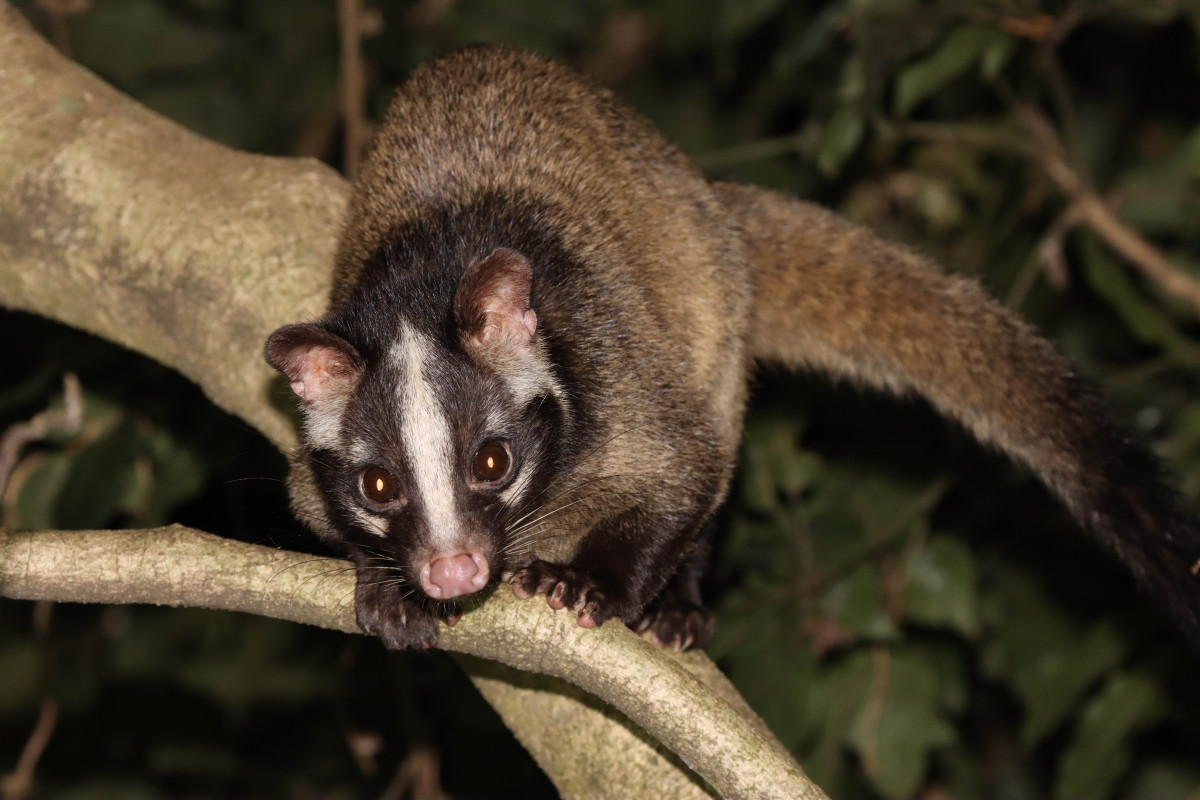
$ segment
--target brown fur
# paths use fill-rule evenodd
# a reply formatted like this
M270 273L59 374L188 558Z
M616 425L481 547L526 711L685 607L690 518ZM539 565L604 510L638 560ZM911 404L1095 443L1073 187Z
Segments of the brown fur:
M563 66L504 48L475 48L420 66L399 90L381 126L353 198L337 259L332 305L345 301L361 266L392 231L418 217L429 204L468 203L483 193L496 190L530 197L559 211L551 223L568 249L603 275L607 300L625 310L627 325L643 335L624 350L613 349L600 330L591 353L606 429L599 437L621 435L621 446L605 448L583 466L579 479L618 475L640 484L645 474L663 474L663 492L691 482L694 476L680 473L680 463L720 473L711 507L720 503L732 474L746 396L743 328L750 315L751 286L742 265L741 242L728 223L722 205L700 172L643 120L603 88L590 84ZM660 389L642 380L650 374L660 374L689 410L668 431L645 415L656 401L645 394ZM553 306L537 309L550 324L568 324L576 309ZM456 95L446 87L478 85L483 74L487 83L469 94ZM689 291L679 292L680 275L686 275Z
M1022 321L989 297L975 281L943 274L931 261L900 245L888 243L817 206L753 187L717 184L727 206L741 222L755 281L754 315L748 333L752 355L762 361L823 371L870 388L927 397L941 412L962 422L975 436L1030 464L1055 486L1073 481L1086 465L1074 463L1056 432L1062 424L1063 380L1071 375L1071 366Z

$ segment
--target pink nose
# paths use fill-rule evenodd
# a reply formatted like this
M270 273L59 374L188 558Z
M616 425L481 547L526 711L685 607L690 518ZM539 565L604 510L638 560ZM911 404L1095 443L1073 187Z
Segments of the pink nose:
M422 588L431 597L437 599L449 599L474 593L486 586L489 578L489 567L487 561L478 553L461 553L451 556L434 558L423 567L420 574Z

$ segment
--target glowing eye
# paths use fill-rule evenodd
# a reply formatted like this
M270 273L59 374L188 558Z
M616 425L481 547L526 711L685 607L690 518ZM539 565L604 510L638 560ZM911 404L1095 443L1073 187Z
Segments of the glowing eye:
M375 503L382 504L390 502L396 497L399 486L398 480L390 473L382 468L373 467L366 470L361 477L361 491L366 498Z
M495 482L506 476L511 464L511 457L507 448L499 442L491 442L481 447L474 458L473 469L476 478L481 481L488 482Z

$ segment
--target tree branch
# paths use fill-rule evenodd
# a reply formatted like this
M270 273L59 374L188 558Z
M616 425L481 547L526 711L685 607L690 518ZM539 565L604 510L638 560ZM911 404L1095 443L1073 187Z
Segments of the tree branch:
M1009 96L1017 120L1027 136L1009 135L993 126L911 122L887 129L889 133L911 139L959 143L1017 154L1032 159L1067 198L1068 209L1039 245L1038 259L1043 263L1051 265L1050 279L1056 286L1065 285L1060 254L1051 253L1051 249L1060 246L1067 229L1075 225L1084 224L1136 268L1158 283L1165 291L1188 303L1200 315L1200 282L1175 266L1163 253L1141 234L1120 220L1114 211L1079 172L1070 165L1060 135L1042 112Z
M1060 137L1046 117L1032 106L1018 103L1014 107L1017 116L1037 144L1036 158L1047 175L1069 199L1071 217L1085 224L1113 249L1170 293L1190 304L1196 314L1200 314L1200 283L1175 267L1163 253L1140 234L1121 221L1109 206L1069 164Z
M295 441L294 427L279 405L266 402L274 372L261 360L261 343L273 327L323 312L337 232L349 189L333 171L315 161L270 158L241 153L206 141L138 105L60 55L32 31L13 8L0 3L0 262L0 305L30 311L76 326L145 354L188 375L219 407L243 417L276 443L287 447Z
M709 660L699 653L674 656L638 637L616 620L595 631L579 627L570 612L554 612L544 603L518 600L507 587L499 587L487 601L466 615L454 628L442 628L440 648L567 681L601 698L702 775L724 798L823 797ZM117 604L146 603L240 611L358 634L352 602L355 578L351 563L251 545L178 526L150 530L21 532L0 531L0 593L10 598ZM468 661L468 671L494 683L482 689L487 697L508 674ZM625 746L648 747L636 731L607 732L626 737ZM629 772L628 751L622 750L616 772ZM591 724L583 730L590 748L597 731ZM558 741L565 732L556 726L545 739ZM624 788L643 797L648 786ZM609 716L593 708L596 720ZM580 795L596 787L581 784Z
M0 303L81 327L157 359L190 377L222 408L243 418L283 448L295 443L295 429L279 403L286 395L260 357L261 343L272 328L322 311L346 186L333 172L315 162L250 156L204 141L137 105L54 52L8 4L0 4ZM725 797L822 797L703 654L674 659L615 624L589 632L537 601L520 602L503 589L442 635L444 648L574 682L617 708L682 758ZM354 632L352 574L343 564L238 543L173 526L151 531L0 533L0 594L11 597L114 603L145 602L239 610ZM565 686L467 659L466 670L564 794L570 797L695 797L707 795L678 759L665 757L620 716Z

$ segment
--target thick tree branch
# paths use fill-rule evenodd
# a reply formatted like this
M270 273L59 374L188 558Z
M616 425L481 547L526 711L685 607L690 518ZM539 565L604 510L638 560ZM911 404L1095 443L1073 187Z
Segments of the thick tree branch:
M284 396L259 354L263 338L278 324L317 315L323 307L338 222L348 192L343 181L318 163L249 156L206 142L133 103L54 51L6 4L0 4L0 304L34 312L93 332L167 363L198 383L219 406L243 418L283 448L294 442L294 427L275 401ZM675 660L616 625L589 632L537 602L519 602L503 589L442 636L445 648L572 681L610 703L684 759L726 797L821 797L705 656ZM0 533L0 595L95 602L145 602L227 608L353 631L352 575L343 564L245 545L177 527L153 531ZM469 660L468 673L567 797L695 797L705 793L676 760L665 758L621 718L575 691Z
M282 323L318 315L324 308L335 240L348 189L333 171L315 161L275 159L241 153L206 141L139 106L62 56L32 32L12 7L0 3L0 262L0 305L32 311L74 325L152 357L194 379L217 405L242 417L284 447L295 441L294 428L280 408L264 401L274 375L259 355L265 334Z

